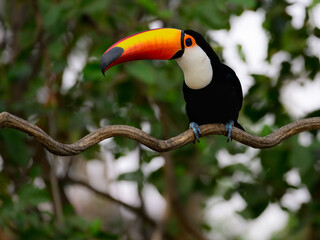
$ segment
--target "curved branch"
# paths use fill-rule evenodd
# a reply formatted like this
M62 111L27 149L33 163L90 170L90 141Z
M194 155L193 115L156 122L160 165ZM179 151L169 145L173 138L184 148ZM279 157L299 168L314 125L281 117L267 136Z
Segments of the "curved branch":
M144 145L157 152L167 152L181 147L195 140L194 135L192 130L188 130L176 136L166 140L159 140L142 131L141 130L131 126L121 125L116 125L103 127L87 135L73 144L64 144L54 140L39 127L7 112L2 112L0 115L0 128L13 128L24 132L34 137L49 151L57 155L66 156L76 155L84 151L103 140L111 137L120 136L132 139ZM232 133L231 138L245 145L262 149L270 148L277 145L296 134L306 131L320 129L320 117L315 117L296 121L284 126L270 134L264 137L254 136L237 128L232 128ZM202 136L211 135L225 135L225 124L208 124L200 126Z

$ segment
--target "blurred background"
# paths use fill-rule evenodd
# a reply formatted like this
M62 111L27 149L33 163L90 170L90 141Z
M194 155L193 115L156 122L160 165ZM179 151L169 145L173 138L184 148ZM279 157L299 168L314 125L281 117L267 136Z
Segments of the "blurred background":
M203 34L223 61L235 70L242 84L245 97L239 120L248 133L263 136L297 119L320 115L320 0L215 0L186 1L176 0L155 1L149 0L64 0L0 0L0 111L7 111L35 124L61 143L72 143L102 126L121 124L137 127L159 139L168 139L188 129L188 119L185 112L182 92L183 74L175 61L141 61L124 64L111 68L103 78L100 69L100 57L109 46L120 39L136 32L159 27L171 27L181 29L193 29ZM252 149L234 141L227 143L225 136L209 136L201 139L200 144L191 144L169 153L159 154L129 139L118 137L105 140L81 154L71 157L60 157L50 154L33 138L13 129L0 129L0 240L29 239L131 239L135 240L186 239L249 240L320 239L320 131L302 133L271 149L265 150Z

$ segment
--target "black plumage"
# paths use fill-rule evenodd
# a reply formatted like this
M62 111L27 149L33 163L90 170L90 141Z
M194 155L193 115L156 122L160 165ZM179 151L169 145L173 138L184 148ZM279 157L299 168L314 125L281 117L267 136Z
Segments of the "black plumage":
M214 123L221 123L225 124L231 120L234 120L234 126L244 130L242 126L237 121L240 110L242 106L243 98L242 90L240 82L234 71L229 67L222 63L207 41L197 32L190 30L185 30L185 33L191 35L195 40L198 46L202 48L209 58L213 69L213 76L211 82L203 88L196 90L189 88L184 81L183 88L183 92L186 103L186 110L189 120L199 125Z

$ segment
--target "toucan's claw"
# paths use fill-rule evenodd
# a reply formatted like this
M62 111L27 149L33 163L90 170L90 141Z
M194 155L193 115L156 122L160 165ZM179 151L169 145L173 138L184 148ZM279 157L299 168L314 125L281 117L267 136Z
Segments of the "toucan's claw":
M234 122L233 120L229 120L226 124L227 141L228 143L231 139L232 142L231 136L231 132L233 124L234 126Z
M201 131L198 124L194 122L191 122L189 125L189 126L193 131L195 136L195 140L199 143L200 142L199 137L200 136L202 135Z

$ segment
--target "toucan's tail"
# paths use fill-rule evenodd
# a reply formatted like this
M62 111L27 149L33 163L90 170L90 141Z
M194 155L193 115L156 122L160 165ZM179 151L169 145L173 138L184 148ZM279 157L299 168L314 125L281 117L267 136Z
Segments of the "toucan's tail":
M235 120L234 126L244 131L246 130L236 121Z

